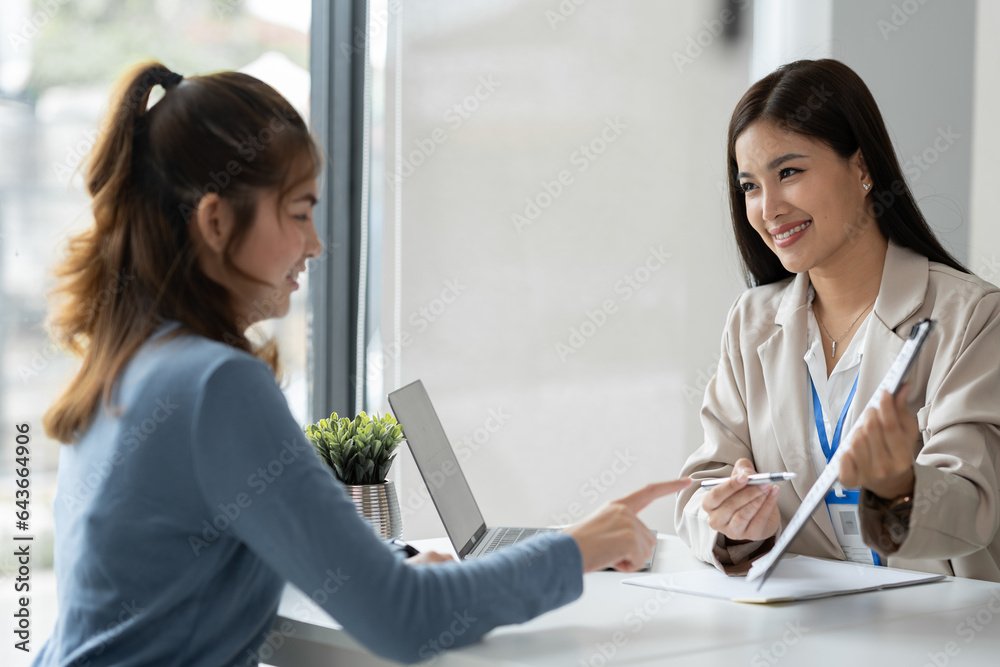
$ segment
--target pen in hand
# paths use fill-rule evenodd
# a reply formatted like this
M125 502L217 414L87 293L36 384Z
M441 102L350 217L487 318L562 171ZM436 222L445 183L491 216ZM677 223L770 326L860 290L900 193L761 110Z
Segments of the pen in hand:
M791 480L798 475L794 472L777 472L773 473L762 473L749 475L747 485L759 485ZM712 487L729 481L730 477L718 478L702 480L701 487Z

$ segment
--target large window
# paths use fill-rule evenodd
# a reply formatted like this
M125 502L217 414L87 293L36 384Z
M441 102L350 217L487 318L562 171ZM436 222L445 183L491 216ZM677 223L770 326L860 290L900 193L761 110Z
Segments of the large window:
M32 565L33 656L55 620L55 589L52 575L52 510L59 446L45 437L40 418L74 368L74 361L49 341L43 325L47 311L46 290L51 287L50 272L68 237L90 221L89 206L78 167L94 143L99 121L107 106L111 83L132 63L155 58L184 75L235 68L265 80L287 97L306 116L309 110L309 1L176 0L155 2L140 0L90 0L86 2L53 2L6 0L0 6L0 237L0 272L2 280L0 423L0 507L4 508L0 531L0 543L10 546L13 531L15 423L29 423L31 436L31 492L29 533L35 536ZM293 298L290 316L266 326L280 339L286 376L284 388L295 417L304 423L307 417L305 288ZM12 610L13 549L3 548L0 557L0 609ZM0 659L4 665L27 664L24 654ZM7 655L11 642L4 642L1 655Z

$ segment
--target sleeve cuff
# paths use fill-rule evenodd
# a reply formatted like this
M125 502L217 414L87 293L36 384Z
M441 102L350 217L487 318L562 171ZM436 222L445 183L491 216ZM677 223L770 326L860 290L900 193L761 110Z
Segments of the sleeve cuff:
M905 541L909 533L909 523L912 501L908 497L905 502L892 507L867 489L863 489L861 494L859 513L864 541L884 559L897 552Z
M713 554L720 564L727 575L734 576L746 575L754 561L768 553L775 545L777 535L760 541L743 541L731 540L719 533L713 548Z

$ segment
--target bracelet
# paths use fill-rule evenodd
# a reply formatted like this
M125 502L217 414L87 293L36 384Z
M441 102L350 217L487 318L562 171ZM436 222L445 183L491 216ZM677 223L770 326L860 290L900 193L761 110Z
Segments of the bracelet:
M907 536L913 507L912 495L907 494L888 501L876 496L882 511L884 530L892 544L897 547L901 545Z

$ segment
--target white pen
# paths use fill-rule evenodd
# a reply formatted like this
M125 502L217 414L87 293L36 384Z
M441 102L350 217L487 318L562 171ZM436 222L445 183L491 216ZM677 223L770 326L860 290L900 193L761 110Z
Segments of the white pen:
M760 485L764 484L790 480L796 477L798 473L792 472L777 472L773 473L762 473L749 475L747 485ZM701 481L701 487L712 487L723 483L731 479L731 477L708 479Z

